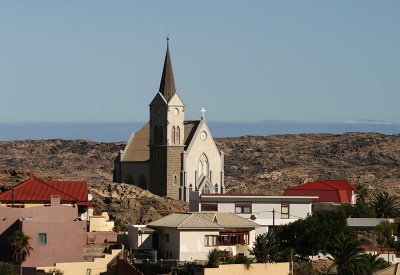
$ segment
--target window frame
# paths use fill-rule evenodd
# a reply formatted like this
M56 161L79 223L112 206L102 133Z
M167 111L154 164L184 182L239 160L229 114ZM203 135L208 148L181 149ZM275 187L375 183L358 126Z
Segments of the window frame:
M252 214L252 203L250 202L235 202L235 214ZM245 211L246 208L249 208L249 211ZM237 209L239 208L240 210Z
M41 233L38 233L38 245L46 245L47 243L47 233L43 232L39 232ZM44 240L43 238L44 236Z
M290 217L290 203L288 201L284 201L282 202L281 203L281 219L289 219ZM287 209L287 211L283 210L286 209Z

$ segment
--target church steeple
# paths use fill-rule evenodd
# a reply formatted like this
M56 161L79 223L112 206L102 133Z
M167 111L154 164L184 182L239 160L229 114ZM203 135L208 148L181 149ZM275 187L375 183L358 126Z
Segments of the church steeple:
M163 95L166 101L168 102L169 100L176 92L172 67L172 65L169 52L169 38L167 38L167 47L165 59L163 69L162 76L160 84L159 92Z

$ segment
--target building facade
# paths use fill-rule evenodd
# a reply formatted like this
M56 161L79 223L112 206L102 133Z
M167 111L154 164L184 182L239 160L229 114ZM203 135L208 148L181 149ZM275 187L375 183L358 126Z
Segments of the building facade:
M176 91L168 44L167 48L159 90L150 104L150 121L141 129L137 132L132 134L124 150L120 151L114 162L114 171L113 178L114 182L129 183L151 191L155 194L185 201L189 200L189 192L195 190L201 193L223 193L225 189L224 182L224 154L217 147L205 120L204 111L200 120L185 121L185 105Z
M312 214L312 201L319 198L316 196L272 196L252 194L199 194L195 192L191 192L191 198L189 204L189 211L196 212L203 212L216 211L220 213L233 213L247 219L251 220L260 226L256 229L256 235L266 233L269 227L288 224L299 219L303 219Z

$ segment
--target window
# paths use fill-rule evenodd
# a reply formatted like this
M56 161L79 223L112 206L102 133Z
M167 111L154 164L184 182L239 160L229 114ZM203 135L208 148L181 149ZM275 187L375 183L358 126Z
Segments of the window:
M219 236L215 235L206 235L205 238L205 246L215 246L219 245Z
M173 144L177 143L175 141L175 128L173 125L171 133L171 143Z
M289 219L289 202L282 202L281 205L281 219Z
M155 126L154 131L154 144L158 144L159 143L158 138L159 136L158 132L158 128L159 127Z
M240 214L251 214L252 210L251 205L251 203L236 203L235 206L235 213Z
M235 245L239 244L244 245L248 245L249 243L249 232L245 232L221 232L219 236L217 241L218 245Z
M201 203L201 211L218 211L218 204L216 203Z
M180 144L180 127L178 126L177 125L175 137L176 141L175 139L175 144Z
M206 183L203 188L203 189L202 193L205 194L210 194L211 193L209 185Z
M163 144L163 131L162 126L159 126L158 135L159 133L159 139L158 137L159 140L159 144Z
M167 234L169 233L165 234L165 241L168 242L169 242L169 234Z
M38 233L38 244L42 245L47 244L47 233Z
M177 175L174 175L173 178L173 185L176 185L177 181Z
M218 194L219 188L218 189L218 184L215 184L215 185L214 189L216 194Z

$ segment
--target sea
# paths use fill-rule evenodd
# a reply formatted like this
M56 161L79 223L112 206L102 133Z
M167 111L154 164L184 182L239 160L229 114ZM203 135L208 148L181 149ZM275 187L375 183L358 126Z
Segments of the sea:
M113 142L126 141L132 133L140 129L144 124L144 122L0 122L0 140L4 141L17 140L36 140L59 139L71 140L72 139L81 139L99 142ZM297 134L312 133L321 133L342 134L348 132L375 132L390 135L396 135L400 134L400 124L396 123L376 121L325 122L303 122L287 121L267 120L258 122L229 122L207 121L207 124L211 132L214 137L266 136L271 135Z

